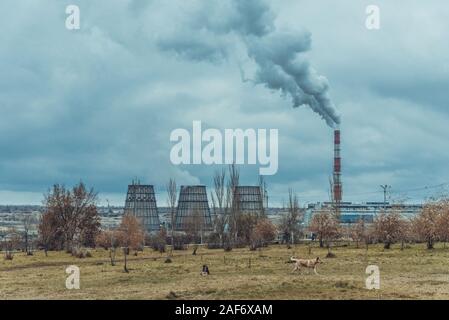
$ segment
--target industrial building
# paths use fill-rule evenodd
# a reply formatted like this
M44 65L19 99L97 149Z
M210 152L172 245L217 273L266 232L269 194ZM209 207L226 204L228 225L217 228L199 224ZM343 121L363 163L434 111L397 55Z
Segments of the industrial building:
M362 219L367 223L372 223L377 214L384 211L398 210L405 217L411 217L419 213L422 209L422 204L392 204L388 202L369 202L363 203L341 202L339 206L340 222L343 224L348 224L355 223ZM319 202L317 203L309 204L306 209L305 220L305 224L309 225L313 215L323 209L328 209L335 205L331 202Z
M186 231L192 221L201 225L203 231L208 231L212 230L212 222L210 210L207 195L206 186L201 185L197 186L181 186L175 220L175 231Z
M154 232L160 230L160 223L156 201L154 190L154 187L151 185L141 185L139 181L134 181L128 188L124 211L124 214L131 214L137 218L141 223L145 231L150 232Z

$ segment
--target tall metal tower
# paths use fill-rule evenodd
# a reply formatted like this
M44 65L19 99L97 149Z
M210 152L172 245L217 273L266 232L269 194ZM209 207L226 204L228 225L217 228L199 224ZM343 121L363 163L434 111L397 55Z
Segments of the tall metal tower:
M135 216L141 223L144 228L146 232L154 232L160 230L160 221L159 219L154 189L152 185L141 185L139 181L134 181L128 187L127 195L125 205L124 214L131 214Z

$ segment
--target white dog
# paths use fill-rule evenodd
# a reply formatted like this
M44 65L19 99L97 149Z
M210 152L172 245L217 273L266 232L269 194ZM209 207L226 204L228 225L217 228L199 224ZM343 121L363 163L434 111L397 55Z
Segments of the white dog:
M322 262L318 256L316 259L297 259L293 257L290 258L291 261L295 261L295 265L292 271L293 272L297 270L300 271L301 269L301 267L312 268L317 276L318 274L316 269L318 264L322 263Z

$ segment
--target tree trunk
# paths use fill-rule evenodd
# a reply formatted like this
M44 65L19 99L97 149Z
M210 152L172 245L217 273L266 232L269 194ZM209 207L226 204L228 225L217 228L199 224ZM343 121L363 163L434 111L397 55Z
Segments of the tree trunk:
M25 230L25 251L28 256L28 234Z
M123 249L124 251L124 271L127 273L129 273L129 271L127 267L127 255L128 251L127 249L129 248L125 248Z
M391 245L392 244L388 241L384 243L384 249L390 249Z
M115 250L117 249L111 248L110 250L110 254L111 266L115 266Z
M319 244L320 248L323 248L324 246L322 238L319 239Z
M172 208L171 225L171 250L173 250L174 242L174 222L175 224L174 218L174 214L173 210L175 209Z
M433 249L433 240L432 239L428 239L427 244L427 249Z

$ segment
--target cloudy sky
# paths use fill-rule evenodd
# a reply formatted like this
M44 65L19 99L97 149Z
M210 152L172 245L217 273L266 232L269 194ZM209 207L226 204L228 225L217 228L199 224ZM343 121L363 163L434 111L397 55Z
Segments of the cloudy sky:
M320 110L336 108L335 114L341 116L344 199L350 201L379 201L383 199L379 184L391 185L391 197L416 202L443 189L449 181L449 7L445 1L339 1L285 0L272 1L202 0L125 0L103 1L5 0L0 3L0 168L0 204L40 203L43 193L55 182L70 186L82 180L100 192L100 199L123 205L127 185L136 176L142 183L155 184L160 205L165 205L164 185L170 177L176 178L178 184L212 184L212 174L219 166L191 165L175 166L169 161L171 131L177 128L191 129L193 120L200 120L207 128L279 128L279 169L276 175L267 177L271 205L281 205L289 186L299 193L301 203L327 200L333 157L332 130ZM317 94L315 112L305 105L295 108L291 88L270 73L273 59L280 65L294 59L299 82ZM67 30L65 9L68 4L77 4L81 12L81 30ZM367 30L365 7L374 3L380 7L380 30ZM258 166L241 166L241 184L256 184L258 177ZM300 93L295 97L303 102L308 98Z

